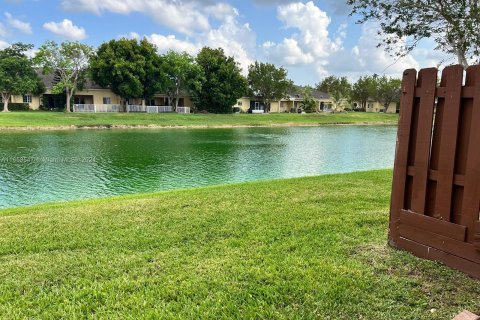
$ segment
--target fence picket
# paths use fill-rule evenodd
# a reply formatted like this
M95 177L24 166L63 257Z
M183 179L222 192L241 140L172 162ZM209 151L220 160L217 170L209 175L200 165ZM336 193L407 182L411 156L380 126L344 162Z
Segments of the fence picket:
M404 206L407 180L408 160L408 150L410 142L410 134L412 122L412 118L413 106L415 98L415 92L417 72L413 69L405 71L403 75L401 98L399 126L397 136L396 154L394 174L392 189L391 214L390 221L390 239L394 241L396 233L396 229L395 225L399 217L400 211Z
M480 65L472 66L467 69L466 83L466 87L473 87L475 94L473 100L473 104L470 135L468 141L468 153L466 165L464 197L460 223L467 227L467 242L474 244L475 230L479 217L479 191L480 172L479 168L480 160L480 147L479 149L480 135Z
M442 74L441 87L445 87L445 99L439 99L437 107L437 116L435 124L434 136L434 140L432 148L432 159L433 167L439 171L438 175L433 216L445 221L451 221L452 207L452 196L455 171L455 160L460 112L463 75L463 68L460 66L451 66L444 69Z
M422 69L419 74L418 81L419 87L417 90L421 92L420 101L418 111L418 119L416 139L415 144L414 170L412 193L412 210L417 213L421 214L425 214L427 191L431 140L433 121L437 75L438 70L435 68Z

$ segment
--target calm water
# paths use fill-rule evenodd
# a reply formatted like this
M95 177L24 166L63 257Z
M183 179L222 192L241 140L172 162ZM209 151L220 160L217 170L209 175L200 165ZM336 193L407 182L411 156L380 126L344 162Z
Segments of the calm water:
M368 126L328 126L309 128L266 128L195 130L101 130L50 132L5 132L0 135L0 208L12 207L39 203L134 193L140 193L171 189L269 179L307 176L393 167L396 127Z

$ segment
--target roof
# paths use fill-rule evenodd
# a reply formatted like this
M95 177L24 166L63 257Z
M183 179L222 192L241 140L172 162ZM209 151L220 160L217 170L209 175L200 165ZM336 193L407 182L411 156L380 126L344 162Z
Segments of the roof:
M287 93L287 95L285 99L290 100L303 100L304 98L304 91L307 87L295 86L291 91ZM311 87L311 94L314 99L319 100L326 99L326 100L330 99L330 98L329 94L315 89ZM251 95L253 96L246 96L243 98L248 98L252 100L261 100L261 97L256 95Z
M304 98L304 91L307 87L296 86L288 93L288 97L291 99L298 99L303 100ZM311 93L312 97L318 100L323 99L330 99L330 98L329 94L312 88Z
M54 73L46 75L44 74L39 70L37 73L47 89L52 89L53 86L55 82L55 77ZM103 88L94 82L90 79L87 79L87 80L84 85L83 89L85 90L96 89L105 89L107 88Z

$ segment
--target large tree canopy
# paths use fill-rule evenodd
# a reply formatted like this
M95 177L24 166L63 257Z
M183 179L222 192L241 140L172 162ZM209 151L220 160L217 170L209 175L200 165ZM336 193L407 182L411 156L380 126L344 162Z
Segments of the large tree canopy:
M110 88L116 94L125 99L134 98L151 99L154 94L163 90L165 83L165 74L162 70L162 59L157 53L156 47L145 39L139 42L135 39L121 39L110 41L102 44L98 49L96 55L91 59L90 70L93 80L101 86Z
M201 73L199 66L195 63L193 57L186 53L180 53L173 51L168 51L163 57L163 68L166 75L166 81L165 90L170 102L174 107L176 109L178 105L181 94L193 87L195 87L198 77Z
M266 107L268 113L269 102L279 100L285 97L290 89L292 88L293 84L291 80L287 79L287 72L283 67L277 68L272 64L255 62L255 63L249 66L248 75L248 83L253 94L258 97L261 98Z
M12 95L32 93L36 93L43 90L39 79L33 67L33 61L24 53L34 47L31 45L21 43L17 43L3 50L0 50L0 90L4 106L3 111L8 112L8 106L10 98Z
M373 21L379 23L380 27L379 33L383 39L381 45L385 46L387 50L399 56L403 56L415 48L420 40L430 37L436 41L438 50L455 55L460 63L466 68L470 59L479 62L480 44L480 0L401 0L397 1L391 0L347 0L348 4L352 6L352 14L358 14L362 17L359 22Z
M60 44L49 40L48 42L41 46L34 59L37 65L43 69L44 74L55 74L57 80L52 89L53 93L58 94L64 92L66 96L66 103L67 101L66 111L70 113L70 103L75 91L78 90L85 81L90 59L93 53L93 49L89 46L78 42L73 42L67 41Z
M346 77L328 76L321 81L317 86L317 90L319 90L328 93L332 99L336 103L343 99L347 99L350 97L351 85Z
M400 103L401 83L401 79L389 78L385 76L376 78L376 84L375 99L381 103L384 107L386 113L391 102L395 102Z
M367 103L370 98L374 98L376 96L377 82L378 78L377 74L372 76L365 76L361 77L353 84L350 97L352 101L360 103L360 110L365 111Z
M201 71L200 80L196 85L191 88L192 99L195 104L200 110L204 110L215 113L233 113L232 107L236 102L240 98L247 92L247 81L241 74L238 66L233 57L227 57L221 48L215 49L204 47L197 56L196 61L199 66Z

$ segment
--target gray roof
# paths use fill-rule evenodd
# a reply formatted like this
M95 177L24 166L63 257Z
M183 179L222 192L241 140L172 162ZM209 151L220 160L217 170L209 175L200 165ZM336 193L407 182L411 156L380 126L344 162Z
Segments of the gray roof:
M52 89L53 86L55 81L54 80L55 76L52 72L52 74L44 75L41 71L37 71L38 74L40 78L43 82L47 90L48 89ZM86 83L85 83L83 88L84 90L95 89L104 89L90 79L87 79Z
M293 90L288 93L288 96L292 99L301 99L305 98L303 93L305 89L305 87L295 86ZM311 90L311 94L313 98L320 100L321 99L328 99L330 98L329 94L312 88Z

